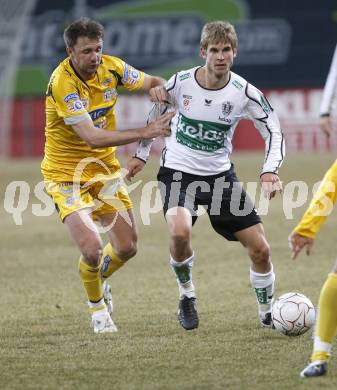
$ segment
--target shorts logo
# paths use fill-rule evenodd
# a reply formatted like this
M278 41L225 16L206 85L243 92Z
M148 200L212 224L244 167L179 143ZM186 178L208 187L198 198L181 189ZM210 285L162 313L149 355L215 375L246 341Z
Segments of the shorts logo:
M67 197L65 201L65 205L69 207L73 205L78 201L78 197L74 196L70 196L72 197Z
M67 195L72 194L73 192L73 185L68 185L70 186L59 186L59 190L62 194Z
M107 270L111 260L111 257L108 255L104 257L103 263L101 269L101 273L104 274Z

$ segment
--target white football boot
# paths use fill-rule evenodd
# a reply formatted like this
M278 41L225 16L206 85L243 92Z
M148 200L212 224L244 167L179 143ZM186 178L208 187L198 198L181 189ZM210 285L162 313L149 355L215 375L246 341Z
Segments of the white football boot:
M112 320L110 315L107 309L102 309L104 310L99 310L94 312L92 315L92 320L91 325L94 329L94 333L98 334L99 333L110 333L117 332L117 328L113 321Z
M104 280L103 283L102 288L103 286L104 301L107 307L107 309L111 317L113 310L113 302L111 286L108 284L106 280Z

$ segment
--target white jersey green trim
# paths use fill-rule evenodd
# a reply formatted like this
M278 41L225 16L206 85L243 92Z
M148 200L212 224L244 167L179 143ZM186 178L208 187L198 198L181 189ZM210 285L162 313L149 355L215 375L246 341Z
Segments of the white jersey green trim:
M284 156L284 141L277 116L267 99L260 91L238 75L231 71L229 81L224 87L216 90L210 90L202 87L197 81L195 76L199 67L180 72L171 77L165 86L170 96L171 107L177 111L171 122L171 135L165 138L165 148L161 158L161 165L173 169L202 176L218 174L230 169L231 163L230 158L232 150L232 140L235 129L240 119L245 118L251 119L265 141L265 157L262 172L272 172L277 173ZM142 145L138 148L141 152Z

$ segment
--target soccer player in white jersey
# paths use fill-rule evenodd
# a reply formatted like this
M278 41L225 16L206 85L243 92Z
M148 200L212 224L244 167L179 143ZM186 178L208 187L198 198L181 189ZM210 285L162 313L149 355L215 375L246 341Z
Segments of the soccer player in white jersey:
M192 281L192 267L195 256L191 242L191 229L197 218L196 208L201 205L206 208L211 224L215 231L230 241L240 241L247 251L250 261L250 281L256 293L260 321L263 327L272 327L271 308L274 291L275 276L270 256L270 250L260 219L251 201L238 181L230 157L232 149L232 139L235 128L241 118L246 117L251 118L265 141L265 157L260 178L265 195L271 200L282 187L278 175L278 170L284 158L284 142L278 119L272 107L262 93L244 79L230 70L237 52L237 37L234 27L229 23L224 21L209 22L202 29L200 55L205 61L205 65L176 73L166 84L166 89L157 86L160 102L167 102L177 111L171 122L171 135L165 139L166 145L162 152L158 180L163 202L163 207L170 237L170 264L176 275L180 294L178 313L178 319L183 328L187 330L198 327L199 322L196 306L195 288ZM128 162L129 178L133 177L144 165L149 152L148 143L141 143L134 158Z
M330 68L324 88L323 95L320 107L320 127L325 133L329 138L333 130L331 119L331 113L334 101L336 96L337 90L337 44L336 46Z

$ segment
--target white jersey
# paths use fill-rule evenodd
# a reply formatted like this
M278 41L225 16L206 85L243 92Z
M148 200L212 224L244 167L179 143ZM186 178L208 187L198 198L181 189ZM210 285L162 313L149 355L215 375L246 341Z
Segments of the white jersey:
M166 144L161 156L161 165L173 169L202 176L213 175L227 171L231 167L230 157L232 150L232 140L234 131L240 119L249 118L253 120L256 127L265 141L265 159L262 172L270 172L277 173L284 156L284 142L278 119L268 101L260 91L235 73L231 72L229 82L223 87L216 90L207 89L201 86L196 79L196 73L199 67L175 74L167 83L166 88L169 94L171 103L176 110L176 114L173 118L171 124L171 135L165 138ZM145 159L145 145L137 150L136 156L140 157L143 149L143 159Z
M337 90L337 46L336 46L330 68L324 88L323 95L320 108L320 116L328 116L331 114L333 102L336 96Z

